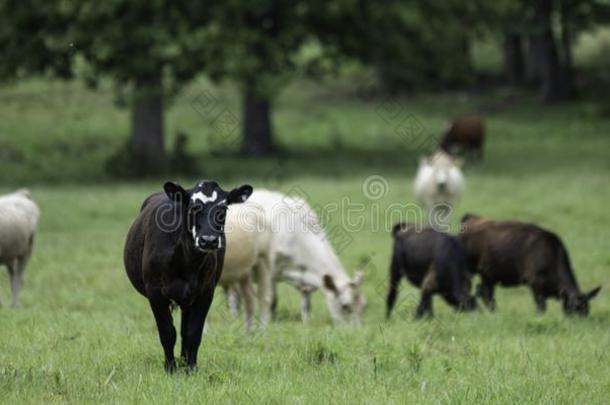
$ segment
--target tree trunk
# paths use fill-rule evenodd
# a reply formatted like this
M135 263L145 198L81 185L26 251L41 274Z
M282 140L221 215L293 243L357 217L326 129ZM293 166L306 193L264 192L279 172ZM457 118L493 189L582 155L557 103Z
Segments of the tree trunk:
M273 150L271 119L271 108L269 100L256 94L253 90L245 91L243 102L243 125L242 129L243 139L243 152L248 156L262 156L270 154Z
M542 69L541 66L541 61L540 42L535 34L528 37L525 64L525 79L526 83L531 84L537 84L540 82Z
M141 79L136 80L135 97L132 114L131 145L131 149L135 158L139 160L136 165L144 169L144 173L151 171L160 171L163 167L165 163L165 158L163 112L163 101L160 77Z
M552 0L537 0L535 16L535 22L540 31L536 35L540 47L541 65L542 93L543 99L547 102L554 102L566 99L568 95L562 67L559 58L551 24L552 4Z
M566 89L568 96L573 96L575 92L574 72L572 48L572 36L573 36L571 23L572 17L572 11L571 0L561 0L561 38L564 60L563 72Z
M512 85L517 85L522 83L524 79L524 63L522 43L522 38L520 34L506 33L503 46L504 50L504 57L505 67L509 80Z

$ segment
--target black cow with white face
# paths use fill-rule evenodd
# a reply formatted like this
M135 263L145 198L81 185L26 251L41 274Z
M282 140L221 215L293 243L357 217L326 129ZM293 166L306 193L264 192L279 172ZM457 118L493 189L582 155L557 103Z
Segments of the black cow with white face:
M229 205L246 201L253 191L251 186L245 185L226 192L215 181L201 181L193 189L185 190L180 185L169 182L164 185L164 191L152 195L146 199L137 218L128 233L124 251L124 263L128 277L138 292L147 297L155 318L161 343L165 353L165 368L170 372L175 370L174 346L177 341L170 308L172 302L180 306L182 315L181 329L182 347L181 354L190 369L196 366L198 350L206 317L213 299L214 291L222 272L226 243L224 228L225 216Z

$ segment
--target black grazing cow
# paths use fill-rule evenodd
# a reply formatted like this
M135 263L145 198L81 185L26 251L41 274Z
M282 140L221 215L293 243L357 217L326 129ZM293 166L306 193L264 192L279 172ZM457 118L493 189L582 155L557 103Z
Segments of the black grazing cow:
M222 272L226 243L224 231L224 222L228 205L245 201L252 194L252 187L245 185L226 192L213 181L202 181L190 190L185 190L179 185L169 182L164 185L165 193L161 192L152 195L146 199L137 218L128 233L124 253L124 262L128 277L137 291L148 298L157 326L161 343L165 353L165 369L171 372L175 369L174 346L177 339L171 313L171 302L181 307L182 315L181 329L182 347L181 354L190 370L195 367L205 320L213 298L215 288Z
M494 286L498 284L505 286L527 285L531 288L537 308L541 312L546 310L546 299L550 297L561 299L565 313L586 316L589 312L589 301L599 293L600 286L587 293L581 293L572 269L566 248L558 236L535 225L516 221L498 221L486 219L473 214L466 214L462 219L462 230L460 237L466 250L468 259L474 271L480 274L481 282L477 290L479 295L491 310L495 309Z
M389 318L397 297L399 282L404 275L414 286L421 288L421 299L416 312L416 319L428 314L432 316L432 296L437 293L441 295L448 304L459 310L472 310L477 307L475 298L470 295L471 277L466 267L466 261L462 246L457 238L437 231L431 228L417 229L417 225L400 223L393 227L394 244L393 255L390 270L390 278L389 291L387 297L387 318Z

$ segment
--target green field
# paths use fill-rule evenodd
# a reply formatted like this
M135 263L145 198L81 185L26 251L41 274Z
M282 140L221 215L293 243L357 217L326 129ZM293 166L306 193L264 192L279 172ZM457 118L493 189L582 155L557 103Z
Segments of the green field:
M191 137L191 152L200 158L200 178L213 178L226 185L248 182L255 186L304 192L313 206L341 201L345 197L366 207L362 230L353 233L339 254L348 271L363 270L368 304L362 326L333 327L320 293L315 294L312 321L303 326L299 319L299 294L287 285L279 290L279 320L264 331L246 336L241 320L230 321L221 290L216 297L200 352L198 373L168 375L164 372L162 351L148 304L130 285L122 267L122 247L126 232L146 195L159 189L165 178L134 182L113 180L105 174L104 161L122 144L128 131L129 114L113 105L112 91L103 86L97 93L86 91L77 83L46 83L31 81L0 90L0 192L27 185L43 210L40 231L22 295L23 308L8 309L8 276L0 272L0 295L5 306L0 309L0 403L180 403L526 403L607 403L610 392L610 211L610 121L593 100L542 109L530 96L499 93L473 97L458 93L394 100L404 115L414 117L429 137L439 133L449 117L471 110L485 110L489 135L484 163L466 168L467 189L453 220L468 211L495 217L533 221L557 232L565 240L582 289L604 285L587 319L565 318L558 302L550 302L548 313L538 315L528 288L499 289L497 313L454 314L439 298L435 299L435 320L414 322L412 315L417 301L417 291L404 283L392 321L383 320L391 239L377 214L392 204L413 202L411 183L421 150L395 131L397 120L385 121L379 112L389 108L388 100L355 98L341 86L302 84L287 89L276 103L275 127L282 150L279 158L257 160L240 158L223 151L236 134L222 136L213 130L213 116L202 116L191 105L203 91L214 93L219 107L239 115L238 101L232 88L215 88L202 82L191 87L174 102L166 120L170 142L176 131L185 131ZM372 200L363 193L363 183L374 174L388 182L379 199ZM342 226L341 217L335 213L328 227Z

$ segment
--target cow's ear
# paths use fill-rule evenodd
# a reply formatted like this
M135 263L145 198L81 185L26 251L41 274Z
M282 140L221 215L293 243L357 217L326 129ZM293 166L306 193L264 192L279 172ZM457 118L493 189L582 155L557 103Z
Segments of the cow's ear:
M249 198L253 191L253 188L249 185L242 185L242 186L235 188L228 193L227 200L227 204L232 204L245 202Z
M601 289L601 286L597 286L599 287L595 288L584 295L584 299L587 301L591 300L592 299L598 294Z
M464 214L461 220L461 224L462 223L468 222L466 221L473 219L477 219L481 217L475 214L469 213L465 213L467 214Z
M323 284L325 289L335 294L338 294L338 290L336 285L332 277L328 274L324 274L323 279Z
M188 201L189 197L187 192L183 188L183 187L176 183L172 182L166 182L164 185L164 190L166 194L170 200L184 204Z
M358 271L357 273L356 271L352 280L352 285L358 288L362 286L362 285L364 274L362 271Z

